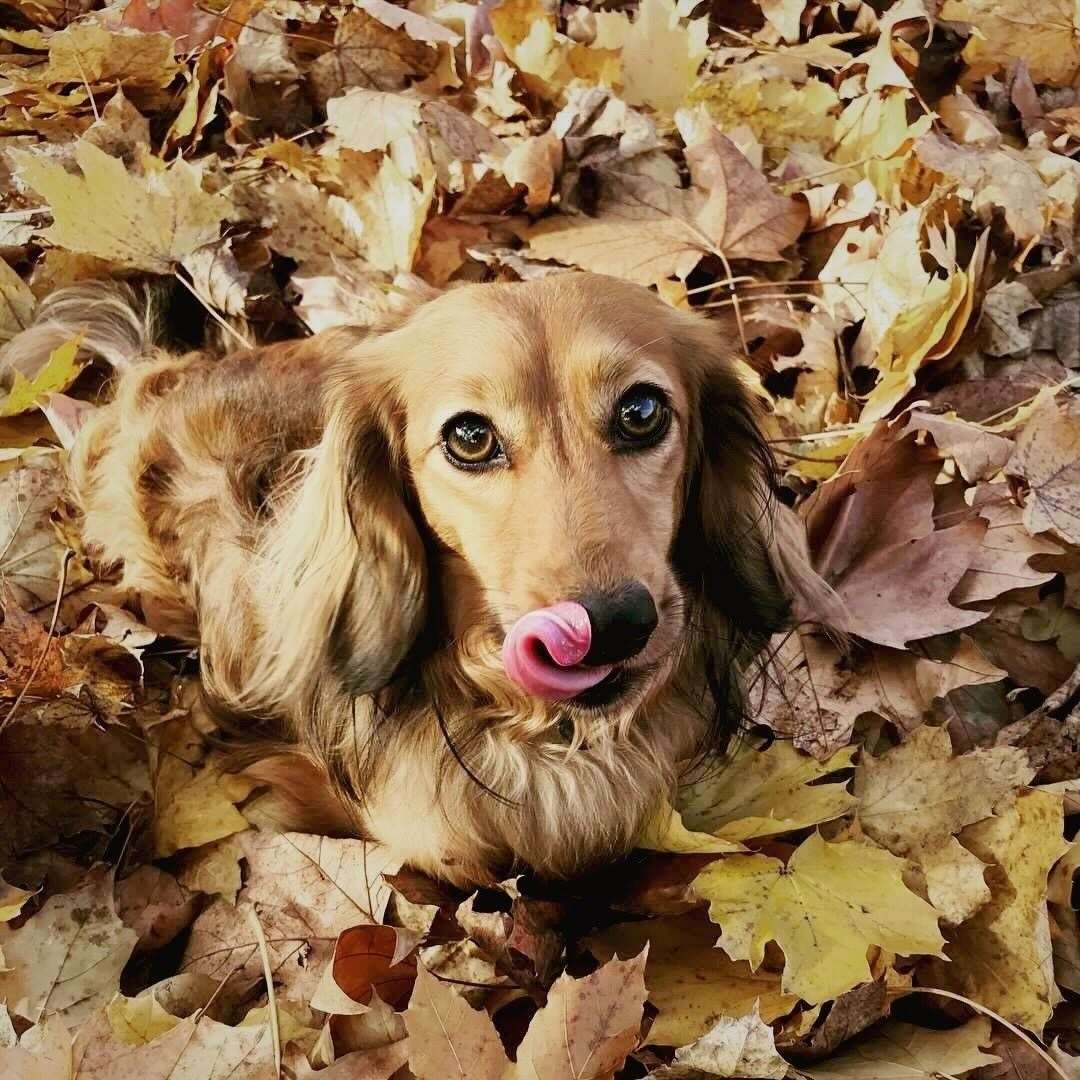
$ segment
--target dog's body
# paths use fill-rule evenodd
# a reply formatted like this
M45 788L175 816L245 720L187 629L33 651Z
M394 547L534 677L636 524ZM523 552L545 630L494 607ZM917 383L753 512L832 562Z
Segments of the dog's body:
M378 336L348 329L232 355L146 356L146 342L129 330L108 351L130 356L113 404L93 415L72 452L71 474L90 552L119 563L155 628L201 646L205 682L214 700L277 738L252 769L284 792L303 827L355 829L390 845L410 863L455 882L486 880L519 863L560 876L630 849L645 817L676 784L681 763L712 746L737 708L738 655L783 624L792 579L816 588L797 537L774 529L765 508L770 479L752 403L728 359L722 328L668 308L646 290L611 279L574 274L518 285L470 286L426 303ZM500 650L515 621L536 608L598 595L618 597L628 581L651 605L646 644L624 648L596 690L560 701L530 695L509 677ZM612 411L644 425L659 407L668 426L639 439L611 433ZM489 440L498 450L479 465L454 457L447 440ZM63 321L79 331L71 303Z

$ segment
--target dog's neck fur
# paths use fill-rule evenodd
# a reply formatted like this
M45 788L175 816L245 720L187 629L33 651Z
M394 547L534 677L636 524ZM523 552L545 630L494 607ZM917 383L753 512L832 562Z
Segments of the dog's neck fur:
M346 718L326 764L346 793L345 803L360 805L362 831L393 846L413 864L443 878L463 881L492 880L525 863L552 876L567 876L631 850L647 816L673 792L682 764L697 753L710 729L713 708L702 649L691 638L680 656L672 658L670 676L643 704L609 715L527 697L507 680L501 664L497 632L480 595L463 605L460 591L476 587L451 559L439 579L455 601L443 610L472 612L467 624L446 628L441 644L415 658L383 694L350 699L337 690L319 705ZM400 792L412 792L408 812L403 813ZM380 797L385 790L399 793L391 802Z

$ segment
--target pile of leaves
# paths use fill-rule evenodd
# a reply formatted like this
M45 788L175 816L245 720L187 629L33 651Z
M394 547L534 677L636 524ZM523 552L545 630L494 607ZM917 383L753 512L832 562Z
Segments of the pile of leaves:
M668 303L722 317L768 410L769 435L819 568L844 602L825 630L811 610L746 670L750 724L728 762L705 764L647 826L633 858L580 881L551 884L526 875L466 895L397 865L373 843L276 832L266 824L265 793L222 769L212 721L197 705L197 655L153 633L153 617L85 558L63 484L64 455L83 414L108 400L109 366L64 340L40 370L11 372L0 410L0 1076L7 1078L511 1078L1013 1078L1080 1077L1080 566L1080 236L1080 16L1068 0L644 0L628 2L305 0L0 0L0 344L20 333L52 289L102 276L168 288L176 343L271 341L346 323L372 324L409 291L590 269L653 286Z

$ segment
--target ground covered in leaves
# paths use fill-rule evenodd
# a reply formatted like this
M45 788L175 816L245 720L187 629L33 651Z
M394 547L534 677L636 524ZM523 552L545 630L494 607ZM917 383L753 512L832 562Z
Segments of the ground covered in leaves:
M753 724L728 764L704 772L656 814L632 860L585 880L553 886L525 876L466 896L395 865L373 844L260 829L260 791L218 769L210 721L196 706L197 658L147 627L153 617L86 563L63 491L64 456L81 413L107 399L109 370L64 341L41 370L16 376L0 406L0 696L0 1076L17 1080L320 1077L359 1080L772 1077L1021 1080L1080 1076L1080 921L1076 881L1080 800L1080 289L1075 282L1080 169L1080 17L1069 0L762 0L547 4L544 0L357 0L340 6L299 0L0 0L0 342L17 335L52 288L98 276L172 284L173 333L186 342L264 340L372 320L410 289L591 269L654 286L669 303L724 316L769 409L770 436L820 569L846 603L833 636L807 618L747 671Z

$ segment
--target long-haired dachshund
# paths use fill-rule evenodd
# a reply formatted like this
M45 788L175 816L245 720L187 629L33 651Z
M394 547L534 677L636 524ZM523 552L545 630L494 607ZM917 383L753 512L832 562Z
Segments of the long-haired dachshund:
M41 323L6 350L16 366L72 332L105 357L128 362L112 405L93 414L71 454L71 475L90 553L123 566L123 582L139 593L146 619L160 631L199 645L208 693L261 736L252 772L282 792L294 827L361 832L432 874L458 882L485 881L517 864L562 876L629 850L646 816L678 781L682 764L720 746L740 708L738 665L787 618L791 592L821 590L789 511L772 504L771 464L751 398L731 361L732 336L725 325L671 309L646 289L598 275L566 274L525 283L466 286L417 306L381 333L339 328L305 340L218 356L156 353L122 294L75 288L46 302Z

